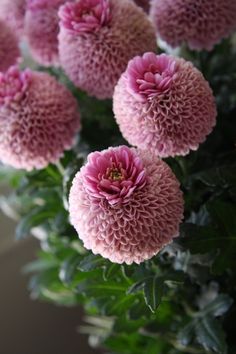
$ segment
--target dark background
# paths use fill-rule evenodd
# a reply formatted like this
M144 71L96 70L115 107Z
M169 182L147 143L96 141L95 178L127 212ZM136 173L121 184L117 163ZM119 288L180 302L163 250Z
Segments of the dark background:
M20 242L14 241L14 224L2 214L0 210L0 354L92 354L98 352L88 347L86 336L78 334L78 328L82 321L83 316L82 309L78 308L65 308L59 307L49 304L31 300L27 288L28 279L22 272L22 267L29 262L35 259L39 246L37 240L30 238Z

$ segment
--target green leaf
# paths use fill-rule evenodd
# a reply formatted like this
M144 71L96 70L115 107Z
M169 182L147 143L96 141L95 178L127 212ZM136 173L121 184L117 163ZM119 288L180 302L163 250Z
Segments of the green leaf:
M68 285L70 284L78 271L78 266L81 260L81 259L80 255L76 254L74 254L72 255L62 263L60 270L59 276L62 282Z
M86 272L92 271L98 269L98 268L102 268L105 264L106 260L100 256L95 256L92 254L86 257L80 262L78 267L81 271Z
M155 312L158 307L160 304L163 293L163 285L164 287L163 281L160 277L156 276L152 276L154 277L147 278L145 281L144 286L144 295L145 301L148 306L152 312Z
M214 300L204 308L202 312L204 317L206 315L211 315L217 317L217 316L221 316L228 311L228 309L232 306L233 302L233 299L229 297L230 296L223 294L219 294L215 300Z
M220 354L224 354L227 352L227 348L225 340L225 335L223 330L218 320L217 320L210 316L205 316L197 321L196 324L195 328L196 332L196 338L199 343L200 344L207 350L212 350Z
M118 273L120 269L120 265L118 264L108 264L104 267L103 274L103 279L106 281L111 279L114 278L117 273Z
M114 296L118 294L125 294L126 287L123 285L113 281L114 282L103 282L99 280L97 282L97 278L99 279L97 276L96 279L92 279L92 278L84 280L85 281L80 282L77 288L78 293L80 293L84 294L93 298L100 297L104 297L104 295L109 296Z
M48 270L54 268L58 266L58 261L52 258L50 259L39 259L30 263L23 267L23 272L27 274L28 273L40 272Z
M218 227L222 235L235 236L236 238L236 206L233 204L220 201L215 201L213 202L208 204L207 208L211 216L213 221Z
M140 281L135 283L131 286L128 288L127 293L128 294L134 294L142 290L143 290L145 282L145 279L144 279Z
M36 207L24 217L22 218L16 228L16 239L18 240L25 237L30 235L30 232L32 228L42 224L47 221L51 218L55 216L54 212L50 210L46 210L44 206L42 207Z
M191 342L194 337L195 333L195 325L194 321L192 321L189 323L178 333L177 338L180 343L184 346L186 346Z

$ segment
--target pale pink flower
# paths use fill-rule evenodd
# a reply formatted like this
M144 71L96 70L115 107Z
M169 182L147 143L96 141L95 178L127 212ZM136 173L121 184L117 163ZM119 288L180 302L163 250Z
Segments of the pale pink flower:
M67 0L28 0L25 21L25 33L27 41L29 45L30 50L33 57L38 63L44 66L59 66L58 47L59 19L58 14L59 7Z
M18 46L18 41L13 31L12 30L4 21L0 20L0 72L4 72L11 66L16 64L19 60L20 56L20 52Z
M148 50L155 50L156 46L156 38L153 26L145 13L131 1L127 0L89 0L83 1L81 0L74 3L67 3L61 7L59 12L60 22L59 45L60 62L66 73L74 84L79 88L86 91L90 95L100 98L111 98L113 93L114 87L122 73L125 69L129 60L137 54L141 54Z
M69 208L71 221L87 249L91 249L94 254L99 254L115 263L125 263L130 264L134 262L139 263L152 257L156 254L166 245L172 242L173 238L178 236L180 223L183 216L183 199L178 182L168 165L149 152L143 152L123 146L120 146L99 152L91 153L88 158L88 162L77 174L74 179L69 198Z
M80 119L76 100L73 97L69 90L59 83L51 76L45 73L39 73L28 70L21 72L15 68L10 68L8 72L0 75L0 161L16 168L22 168L28 170L43 168L49 164L57 161L63 154L64 150L70 149L74 141L75 136L80 127Z
M151 53L146 53L141 57L136 57L129 62L126 72L121 77L116 87L113 99L114 103L113 106L115 117L122 133L129 143L142 149L146 149L155 153L161 157L165 157L179 155L186 155L191 150L196 150L200 144L205 140L207 135L211 132L216 122L216 107L213 95L208 83L203 76L191 63L179 58L175 58L166 54L158 55Z
M15 35L20 39L24 33L24 20L26 8L26 0L0 0L0 18L5 21L8 25L14 32Z
M152 20L160 37L173 47L176 47L180 45L184 42L192 49L201 50L201 49L212 50L214 45L218 43L224 38L228 37L236 28L236 0L200 0L196 1L190 0L152 0L150 14Z

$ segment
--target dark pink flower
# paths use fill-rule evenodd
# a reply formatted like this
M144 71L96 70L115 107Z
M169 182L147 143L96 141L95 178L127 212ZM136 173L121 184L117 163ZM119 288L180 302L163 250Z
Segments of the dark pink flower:
M5 73L0 73L0 106L2 106L7 105L13 102L17 102L21 100L23 97L30 83L31 77L31 72L28 70L21 72L19 71L17 67L12 67L4 74Z
M20 56L20 52L18 46L18 41L14 33L10 27L4 22L0 19L0 72L4 72L11 66L16 64L19 60Z
M49 164L57 161L63 154L64 150L71 148L73 144L75 136L80 127L80 119L77 104L71 93L51 76L45 73L39 73L28 70L21 72L15 68L10 68L8 72L4 75L0 74L0 160L4 163L12 166L16 168L23 168L27 170L43 168Z
M147 53L140 57L136 57L129 63L126 71L128 83L127 87L130 93L134 95L139 101L145 102L154 98L158 95L168 91L171 87L172 81L175 77L175 73L177 72L177 67L176 62L173 58L168 56L164 54L159 56L153 53Z
M81 172L83 176L84 185L87 192L92 196L100 200L105 199L112 205L128 202L129 199L134 190L138 188L142 188L146 183L146 174L142 162L132 150L125 146L116 149L112 148L102 152L96 152L89 155L88 160L88 164L83 168Z
M219 42L224 38L229 36L236 28L236 0L215 0L211 1L207 0L200 0L196 1L190 0L152 0L150 14L153 22L160 37L173 47L180 46L183 42L187 43L190 48L200 50L202 49L211 50L215 44Z
M65 4L60 10L59 13L61 20L62 25L67 29L73 32L78 33L95 32L99 30L100 28L109 24L111 18L110 9L110 0L81 0L79 1Z
M59 12L60 20L59 47L60 62L64 70L71 80L77 87L98 98L111 98L116 84L120 76L125 69L129 60L138 54L141 54L148 50L156 50L156 38L153 26L145 13L130 0L87 0L73 3L67 3L61 7Z
M100 152L96 152L89 155L87 164L77 174L74 179L69 198L69 208L71 221L87 249L91 249L94 254L99 254L115 263L125 263L130 264L134 262L139 263L154 256L166 245L172 242L173 238L178 236L180 223L183 216L183 199L178 182L168 165L149 152L143 152L122 146L113 148Z
M58 8L67 0L29 0L27 6L25 21L25 33L30 49L32 55L35 60L40 64L44 66L59 66L58 47L59 19L58 14Z
M114 103L113 107L116 119L122 133L129 143L142 149L146 149L155 153L159 156L164 157L187 154L191 150L196 150L200 144L205 140L207 135L211 132L216 122L216 107L213 95L208 83L203 76L190 62L164 54L158 55L151 53L146 53L141 57L137 57L130 61L126 71L121 77L116 87L113 99Z

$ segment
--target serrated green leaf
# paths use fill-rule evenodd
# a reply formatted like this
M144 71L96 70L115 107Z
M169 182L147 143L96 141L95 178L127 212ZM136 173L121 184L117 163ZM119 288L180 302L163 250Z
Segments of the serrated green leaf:
M204 308L201 312L202 312L202 316L209 315L216 316L214 317L221 316L227 312L232 305L233 303L233 299L229 297L230 296L223 294L219 294L215 300L214 300Z
M199 343L200 344L207 350L212 350L220 354L224 354L227 352L227 348L225 340L225 334L218 320L210 316L205 316L197 321L195 326L196 334L196 338Z

